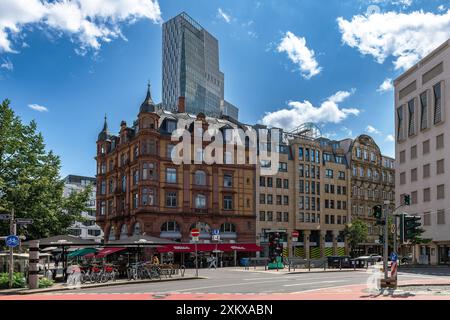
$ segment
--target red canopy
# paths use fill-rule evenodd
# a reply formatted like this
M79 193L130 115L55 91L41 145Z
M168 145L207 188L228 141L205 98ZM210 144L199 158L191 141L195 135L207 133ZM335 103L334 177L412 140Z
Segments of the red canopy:
M232 251L251 252L256 252L261 251L261 247L255 244L237 244L229 243L227 244L220 244L218 245L218 249L223 251L226 252Z
M197 251L211 252L217 249L218 250L226 252L234 251L249 252L253 252L260 251L262 248L254 244L197 244ZM165 245L156 249L161 253L172 252L176 253L181 252L195 252L195 245L191 243L189 244L177 244Z
M101 250L95 254L93 253L85 255L86 258L103 258L111 254L121 251L125 250L127 248L117 248L111 247L113 248L105 248Z

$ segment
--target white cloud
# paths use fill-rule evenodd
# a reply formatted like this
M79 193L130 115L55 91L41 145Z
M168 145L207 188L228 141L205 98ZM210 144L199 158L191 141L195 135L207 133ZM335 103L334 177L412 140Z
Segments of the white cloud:
M443 5L439 5L438 8L439 12L440 10L441 12L446 10L446 7Z
M393 84L392 79L388 78L387 79L386 78L382 84L381 84L377 90L377 92L383 93L386 92L393 90Z
M0 68L3 68L9 71L12 71L14 67L12 63L9 59L3 59L3 63L1 65L0 63Z
M381 134L381 132L377 129L374 127L370 125L369 124L366 128L366 130L368 133L375 134Z
M99 50L102 42L108 42L122 35L121 34L120 23L133 23L140 19L147 19L159 24L162 20L158 0L57 0L53 1L47 0L1 0L0 5L0 52L17 52L13 47L12 39L23 31L25 27L32 27L47 28L72 37L81 46L78 52L83 53L90 49Z
M314 76L320 73L322 69L319 65L315 58L313 50L309 49L306 45L306 39L303 37L298 37L294 34L289 31L283 37L281 42L277 47L278 52L286 52L288 56L291 61L299 66L301 73L304 78L309 79Z
M231 21L231 17L230 15L225 13L221 8L218 8L218 17L222 18L226 21L224 22L230 23Z
M43 106L36 104L29 104L28 107L36 111L41 112L48 112L48 109L44 106Z
M395 139L393 135L391 134L386 137L386 141L393 142L395 141Z
M264 125L282 128L288 130L307 122L324 123L339 123L350 115L358 116L360 111L355 108L340 108L338 105L351 95L354 90L350 92L346 91L340 91L325 100L320 106L316 107L306 100L302 102L294 101L288 102L289 108L282 109L277 111L266 113L261 121Z
M437 14L429 12L417 11L406 13L389 12L383 13L376 13L368 16L360 15L353 16L351 20L347 20L342 17L337 19L343 42L349 46L358 49L363 55L372 55L378 63L383 63L388 57L392 57L395 69L407 69L431 51L447 40L450 36L450 10L442 14Z

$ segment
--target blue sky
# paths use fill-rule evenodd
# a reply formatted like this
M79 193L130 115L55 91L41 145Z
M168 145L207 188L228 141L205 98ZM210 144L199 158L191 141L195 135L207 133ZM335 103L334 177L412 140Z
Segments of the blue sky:
M283 1L230 0L224 1L202 0L73 0L69 2L41 0L0 0L0 99L9 98L15 111L25 121L36 120L48 147L62 158L62 176L69 174L95 175L95 142L106 112L111 131L118 132L121 119L132 123L145 96L147 80L151 82L154 101L161 102L161 23L185 10L219 40L221 69L225 74L225 98L240 108L240 121L247 123L263 122L270 125L287 127L300 125L304 121L314 121L320 124L323 134L338 140L370 132L386 155L394 155L393 130L393 95L389 79L394 79L420 58L450 37L450 5L448 1L428 0L367 1L363 0L287 0Z

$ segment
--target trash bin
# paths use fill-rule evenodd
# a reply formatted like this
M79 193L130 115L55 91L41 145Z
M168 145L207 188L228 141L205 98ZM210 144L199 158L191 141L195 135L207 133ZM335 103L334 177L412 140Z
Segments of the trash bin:
M248 258L241 258L240 261L241 266L248 267L249 265L250 259Z

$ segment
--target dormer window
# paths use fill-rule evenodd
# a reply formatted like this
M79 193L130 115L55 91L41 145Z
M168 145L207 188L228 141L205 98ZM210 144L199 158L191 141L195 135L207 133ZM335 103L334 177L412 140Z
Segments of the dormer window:
M167 132L170 133L171 133L176 130L176 121L171 120L167 120L166 124Z

